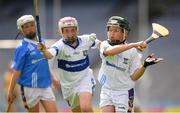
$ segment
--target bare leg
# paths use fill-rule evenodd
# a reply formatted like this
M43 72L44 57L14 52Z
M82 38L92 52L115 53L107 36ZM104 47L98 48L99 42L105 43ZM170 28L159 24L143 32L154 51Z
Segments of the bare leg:
M39 103L37 104L33 107L28 109L28 112L39 112Z
M82 112L93 112L92 105L91 104L92 98L92 94L88 92L84 92L80 93L80 105Z
M110 112L108 113L112 112L110 113L115 112L115 107L112 105L108 105L106 106L105 106L101 108L102 112L103 113L107 113Z
M41 100L41 104L42 104L46 112L58 112L58 111L55 101Z

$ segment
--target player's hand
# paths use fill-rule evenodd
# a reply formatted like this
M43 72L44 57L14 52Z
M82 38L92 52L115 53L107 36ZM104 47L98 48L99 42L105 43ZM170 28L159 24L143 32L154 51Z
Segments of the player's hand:
M38 45L38 50L42 51L43 53L46 49L46 47L43 43L39 42Z
M52 79L52 88L57 89L55 90L60 90L61 85L59 81L56 79Z
M145 41L141 41L139 42L133 43L134 48L139 49L137 50L142 51L147 47L147 43Z
M97 36L96 35L95 33L91 33L89 36L89 38L91 41L95 41Z
M16 97L13 93L8 93L7 97L8 99L8 103L12 103Z
M147 57L144 61L143 67L145 67L145 68L151 65L158 63L164 59L162 58L157 58L156 59L155 54L152 53L152 54Z
M143 51L146 47L147 49L147 43L144 41L140 41L142 42L138 42L137 50L138 49L139 51Z

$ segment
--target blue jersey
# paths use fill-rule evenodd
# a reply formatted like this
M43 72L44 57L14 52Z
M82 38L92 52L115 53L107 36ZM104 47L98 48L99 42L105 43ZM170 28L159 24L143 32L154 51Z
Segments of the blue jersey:
M18 84L22 85L23 86L37 88L45 88L51 85L51 80L49 67L48 62L43 56L41 52L37 49L37 42L30 40L26 38L24 38L17 48L16 46L14 58L13 61L12 69L13 67L13 69L21 72L20 76L18 79Z

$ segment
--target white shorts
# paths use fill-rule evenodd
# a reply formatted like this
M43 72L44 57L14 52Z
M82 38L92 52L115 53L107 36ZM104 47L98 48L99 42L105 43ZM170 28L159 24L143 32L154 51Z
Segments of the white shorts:
M80 105L79 101L79 97L80 93L84 92L88 92L92 94L95 89L96 82L95 81L94 77L92 76L87 76L85 77L79 82L77 86L75 86L72 88L71 89L62 87L62 93L64 89L66 92L72 92L70 93L71 95L67 97L64 97L65 99L68 103L71 108L72 109L73 109L79 106ZM67 90L71 90L69 91L67 91Z
M105 89L104 88L101 90L100 99L100 108L104 107L108 105L112 105L115 106L115 111L118 112L122 112L127 113L128 111L128 113L132 111L133 107L134 95L134 89L131 89L127 91L126 90L124 91L111 91L113 90Z
M34 107L40 100L55 101L55 97L51 87L45 88L35 88L25 87L21 86L21 93L24 105L26 109L28 109Z

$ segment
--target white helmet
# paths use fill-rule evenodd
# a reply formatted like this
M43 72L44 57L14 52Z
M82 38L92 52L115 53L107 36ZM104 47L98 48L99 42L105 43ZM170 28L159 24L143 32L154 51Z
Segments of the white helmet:
M60 19L58 23L58 26L61 33L62 35L62 28L69 27L77 27L77 31L78 29L78 23L76 19L77 18L71 17L65 17L61 19Z
M21 30L22 32L22 25L23 25L29 22L35 22L35 20L33 16L31 15L23 15L25 16L21 16L17 21L17 26L18 30Z

